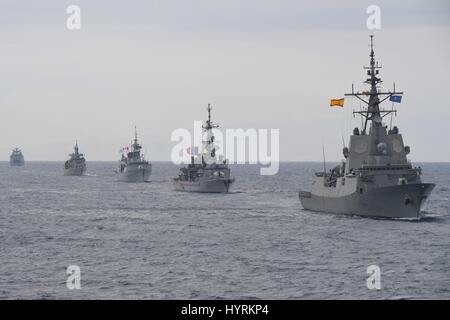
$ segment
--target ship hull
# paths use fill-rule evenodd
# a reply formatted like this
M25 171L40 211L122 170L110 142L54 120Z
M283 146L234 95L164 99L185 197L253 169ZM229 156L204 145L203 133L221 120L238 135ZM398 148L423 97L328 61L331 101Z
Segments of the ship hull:
M15 167L19 167L24 166L24 162L10 162L10 166Z
M174 180L174 186L175 190L180 191L190 192L209 193L225 193L229 192L229 190L235 179L207 179L209 180L190 181Z
M80 176L84 175L85 171L86 171L86 167L76 167L74 168L65 168L64 171L64 176Z
M151 174L152 169L151 166L147 166L141 165L137 167L127 167L127 170L123 172L119 172L117 173L117 177L118 181L125 182L148 182Z
M374 188L362 193L356 192L345 196L337 197L333 197L319 196L309 192L300 192L299 197L303 207L308 210L328 213L354 215L372 217L392 218L421 219L420 210L425 200L429 195L435 186L434 184L426 183L415 183L417 184L398 185Z

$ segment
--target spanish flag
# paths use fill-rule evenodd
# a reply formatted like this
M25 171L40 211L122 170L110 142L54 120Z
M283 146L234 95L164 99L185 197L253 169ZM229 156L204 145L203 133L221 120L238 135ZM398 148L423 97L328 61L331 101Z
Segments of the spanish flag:
M342 99L331 99L330 104L330 106L338 106L343 107L344 105L344 98L340 98Z

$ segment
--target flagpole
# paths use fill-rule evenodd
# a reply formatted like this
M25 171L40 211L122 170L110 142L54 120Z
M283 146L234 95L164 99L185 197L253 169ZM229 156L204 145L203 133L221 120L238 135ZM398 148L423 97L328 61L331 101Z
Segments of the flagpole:
M363 130L364 126L363 116L362 118L361 116L361 130ZM361 104L361 100L360 103L360 111L362 115L363 108Z
M394 102L392 102L391 112L392 110L392 112L390 116L391 116L390 119L390 130L392 130L393 113L394 111Z
M322 143L323 158L323 162L324 176L324 183L325 185L326 171L326 165L325 152L324 143Z

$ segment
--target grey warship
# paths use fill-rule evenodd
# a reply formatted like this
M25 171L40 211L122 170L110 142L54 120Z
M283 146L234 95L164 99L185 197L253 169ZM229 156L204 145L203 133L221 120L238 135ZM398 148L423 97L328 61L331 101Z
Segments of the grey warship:
M24 158L22 151L18 148L16 147L12 152L10 156L10 165L13 166L24 166L25 163Z
M74 153L72 153L68 156L71 157L65 162L64 167L64 175L67 176L80 176L84 174L86 170L86 162L83 154L79 153L79 150L77 142L76 143L74 149Z
M191 163L186 166L181 168L178 177L174 179L174 189L180 191L210 193L227 193L234 181L230 176L230 169L226 160L221 161L217 159L214 143L215 138L212 131L213 128L218 128L219 126L211 121L211 113L212 107L208 103L208 119L202 127L206 137L206 141L203 141L203 149L201 153L195 156L191 154Z
M361 116L364 121L361 129L355 128L350 138L349 146L343 148L344 161L339 165L327 172L324 165L324 171L316 174L311 192L300 191L299 198L304 208L312 211L373 217L392 218L402 218L416 220L421 218L421 207L434 188L435 184L421 182L421 167L413 167L407 156L411 149L404 145L402 137L397 126L389 128L383 122L383 118L390 114L392 122L392 114L397 112L393 108L389 110L384 110L379 107L381 103L394 96L401 96L404 92L395 92L395 83L393 91L384 92L380 89L381 79L379 75L380 66L375 60L372 34L370 44L370 65L363 68L367 70L368 79L364 82L370 86L370 91L360 92L355 92L352 85L352 92L344 96L352 96L365 103L366 107L353 113Z
M135 127L135 137L131 145L131 148L126 148L127 151L126 154L122 154L121 160L119 162L119 167L116 172L118 180L124 182L147 182L151 174L152 169L152 165L146 160L141 152L142 147L138 142L137 131Z

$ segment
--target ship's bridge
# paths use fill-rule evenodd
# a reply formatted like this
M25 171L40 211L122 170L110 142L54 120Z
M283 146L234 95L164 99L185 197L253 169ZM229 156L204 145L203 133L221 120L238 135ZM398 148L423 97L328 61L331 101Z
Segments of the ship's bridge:
M384 125L377 128L371 128L369 134L360 134L356 128L354 133L350 138L350 142L347 157L346 173L348 173L364 166L383 166L408 165L407 155L409 152L409 147L404 147L402 136L396 127L388 131Z

